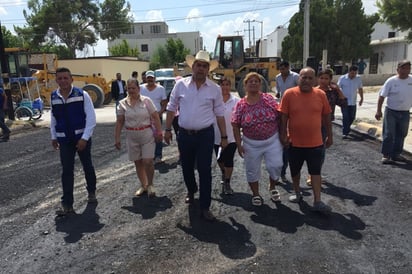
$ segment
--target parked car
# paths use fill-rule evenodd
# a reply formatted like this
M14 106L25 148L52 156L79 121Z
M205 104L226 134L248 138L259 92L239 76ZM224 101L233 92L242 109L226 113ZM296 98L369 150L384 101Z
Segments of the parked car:
M163 69L158 69L154 71L156 79L165 77L166 78L175 77L173 68L161 68Z
M154 71L155 73L156 81L164 87L166 91L167 97L169 100L170 95L175 83L175 79L174 72L173 68L161 68L163 69L158 69Z
M156 83L157 82L165 88L167 97L169 100L170 94L175 84L175 77L160 77L160 79L156 79Z

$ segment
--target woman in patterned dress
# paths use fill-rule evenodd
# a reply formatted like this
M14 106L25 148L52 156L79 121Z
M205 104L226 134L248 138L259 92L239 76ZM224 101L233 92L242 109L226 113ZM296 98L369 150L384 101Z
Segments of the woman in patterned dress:
M272 95L264 93L260 91L262 76L255 72L251 72L246 75L243 82L246 92L246 96L237 103L233 112L232 119L233 130L239 154L244 159L247 179L252 193L252 204L255 206L260 206L264 203L259 191L259 180L261 176L261 163L264 158L266 168L270 176L269 185L269 190L271 199L274 203L280 201L280 192L276 189L283 164L282 157L283 148L279 140L279 130L280 114L278 110L278 104L276 100Z

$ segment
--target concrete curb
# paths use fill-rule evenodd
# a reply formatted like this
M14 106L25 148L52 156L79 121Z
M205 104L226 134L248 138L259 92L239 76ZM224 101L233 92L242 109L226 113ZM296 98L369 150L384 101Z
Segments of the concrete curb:
M355 125L355 129L361 132L361 133L369 135L369 136L379 140L382 140L382 128L379 126L371 124L364 122L360 122Z
M15 134L17 134L25 130L28 130L34 128L44 127L48 127L47 122L46 122L42 120L20 121L18 120L13 121L9 120L6 120L6 124L9 128L11 132L10 135L12 136Z
M365 135L373 139L380 140L381 142L382 131L381 127L378 125L360 121L361 122L355 122L353 126L352 124L351 131L357 132L356 133L358 134ZM336 117L336 120L332 121L332 123L342 128L342 124L341 117Z
M365 122L359 122L350 128L350 129L358 134L365 136L377 141L382 142L382 127L379 125L369 123ZM412 156L412 145L411 145L406 142L405 141L404 148L404 153L408 154L408 155ZM341 127L342 126L341 121L333 121L333 124L337 125Z

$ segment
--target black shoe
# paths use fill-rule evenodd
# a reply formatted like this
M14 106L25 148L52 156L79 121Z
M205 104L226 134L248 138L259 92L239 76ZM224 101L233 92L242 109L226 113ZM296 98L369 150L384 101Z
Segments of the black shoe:
M233 195L234 192L230 185L230 183L226 183L228 182L224 183L224 188L223 186L224 191L223 191L225 195Z
M216 221L216 217L209 211L211 210L202 210L201 214L201 218L205 219L207 221L212 222Z
M9 139L10 135L8 134L6 134L2 136L0 140L1 142L5 142L9 141Z
M404 157L400 155L398 155L391 158L393 161L401 162L405 162L405 163L409 161Z
M95 193L89 193L88 196L88 203L93 204L97 203L98 202L96 197Z
M57 210L56 212L57 216L65 216L71 214L76 214L72 206L62 206L62 209L61 210Z
M194 193L188 193L185 198L185 203L189 204L193 204L194 202Z

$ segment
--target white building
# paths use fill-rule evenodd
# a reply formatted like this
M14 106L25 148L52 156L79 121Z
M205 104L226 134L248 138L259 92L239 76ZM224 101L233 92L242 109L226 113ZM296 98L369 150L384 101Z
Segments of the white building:
M175 40L181 39L185 47L190 50L190 54L194 54L203 48L203 40L198 31L192 32L168 33L168 25L164 22L146 22L144 23L134 23L130 33L125 34L121 34L119 38L108 42L108 48L121 44L124 39L132 49L137 47L140 53L140 59L145 60L149 60L155 50L160 46L164 46L167 40L171 38Z
M263 41L262 52L262 57L281 57L282 49L282 43L284 39L288 34L288 29L282 26L278 26L275 30L268 35L267 36Z
M408 43L406 38L408 34L407 32L401 32L392 28L388 25L383 23L378 23L374 25L375 30L371 36L371 45L373 49L373 53L368 63L369 68L367 68L367 72L371 74L396 74L397 64L399 60L408 59L412 61L412 45Z
M374 31L371 35L371 44L373 52L371 57L363 60L368 64L364 74L395 74L398 61L404 59L408 59L412 61L412 44L409 44L406 38L408 33L397 30L384 23L376 23L374 27ZM275 56L280 57L282 50L282 43L288 32L287 28L279 25L275 30L264 38L259 50L262 57L271 57Z

